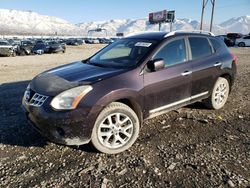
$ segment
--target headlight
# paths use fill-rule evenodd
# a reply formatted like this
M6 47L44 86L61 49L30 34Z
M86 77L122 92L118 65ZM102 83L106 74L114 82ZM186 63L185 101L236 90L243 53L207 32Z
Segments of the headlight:
M82 98L89 92L93 89L92 86L88 85L86 85L84 86L76 87L65 91L61 93L55 97L54 96L53 100L52 100L50 105L56 110L70 110L75 109Z
M30 90L30 83L29 83L26 89L26 90Z
M23 101L28 101L30 98L30 85L29 83L24 93L23 97Z

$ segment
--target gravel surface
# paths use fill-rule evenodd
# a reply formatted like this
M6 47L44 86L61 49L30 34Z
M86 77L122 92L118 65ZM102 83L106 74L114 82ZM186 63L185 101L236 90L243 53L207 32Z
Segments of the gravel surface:
M103 188L116 187L197 187L250 187L250 84L250 48L235 48L229 49L238 56L238 75L228 102L222 110L215 111L206 109L200 102L149 120L145 121L142 126L139 138L130 150L116 155L108 155L95 152L90 146L72 147L62 146L48 142L39 135L27 122L20 106L23 93L29 81L37 74L45 70L59 65L86 58L102 47L101 45L84 45L84 47L68 47L66 54L54 54L50 55L0 58L0 170L0 187L99 187Z

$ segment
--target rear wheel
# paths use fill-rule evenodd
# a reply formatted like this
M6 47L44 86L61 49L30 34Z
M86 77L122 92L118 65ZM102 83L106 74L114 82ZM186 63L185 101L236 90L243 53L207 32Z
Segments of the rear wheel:
M245 47L245 43L243 42L241 42L237 45L240 47Z
M225 78L219 77L216 82L213 88L211 96L207 99L205 101L206 106L210 108L215 109L217 110L222 108L225 104L227 100L229 94L230 88L228 80Z
M99 115L95 123L92 133L92 139L91 141L94 147L101 152L109 154L114 154L122 152L126 150L131 147L138 137L140 124L137 116L135 112L131 108L126 105L122 103L117 102L113 102L104 109Z

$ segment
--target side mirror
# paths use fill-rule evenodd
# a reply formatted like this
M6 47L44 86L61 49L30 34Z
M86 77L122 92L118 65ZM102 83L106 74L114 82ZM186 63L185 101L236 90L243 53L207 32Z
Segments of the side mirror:
M147 64L147 69L151 72L159 71L160 70L165 68L165 64L164 59L160 58L158 59L150 60Z

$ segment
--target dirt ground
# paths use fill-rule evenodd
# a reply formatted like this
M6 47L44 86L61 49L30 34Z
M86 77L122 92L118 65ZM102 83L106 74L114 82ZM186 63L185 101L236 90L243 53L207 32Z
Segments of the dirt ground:
M102 47L101 45L85 45L81 47L70 47L65 54L54 54L50 55L0 58L0 187L103 187L125 187L129 188L140 187L250 187L250 76L250 48L230 48L238 57L238 75L233 90L225 107L221 110L216 111L207 109L200 103L189 106L143 122L139 138L135 144L128 151L115 155L108 155L95 152L89 146L73 147L63 146L51 143L42 138L27 122L21 108L21 101L24 90L31 79L40 72L59 65L86 58Z

